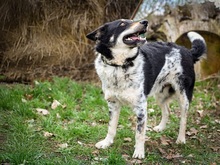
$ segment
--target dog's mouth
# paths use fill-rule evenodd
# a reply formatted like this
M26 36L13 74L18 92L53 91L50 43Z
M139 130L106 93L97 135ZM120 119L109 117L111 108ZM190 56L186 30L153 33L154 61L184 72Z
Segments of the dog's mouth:
M123 38L123 42L128 45L137 45L139 43L145 43L146 39L145 35L146 31L146 29L140 31L127 35Z

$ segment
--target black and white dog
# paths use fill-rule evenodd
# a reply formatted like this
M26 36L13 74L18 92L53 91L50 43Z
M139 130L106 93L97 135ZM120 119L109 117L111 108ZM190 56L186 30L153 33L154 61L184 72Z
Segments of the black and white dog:
M95 61L95 67L102 83L102 89L109 108L110 120L107 134L104 140L103 140L94 145L98 148L107 148L112 144L115 136L119 117L120 109L122 105L128 105L133 109L137 116L137 122L135 140L135 149L133 157L141 159L145 157L144 146L145 140L147 113L147 97L153 95L156 99L158 104L162 110L162 119L159 125L153 128L156 131L161 131L165 129L169 114L169 103L172 98L177 98L181 111L181 117L178 137L176 143L185 143L185 136L187 117L187 113L192 96L195 81L194 64L206 51L206 45L202 36L194 32L189 32L188 37L192 43L192 47L190 50L184 47L171 43L159 42L147 43L143 36L149 23L145 20L138 22L134 22L131 20L120 19L112 22L107 23L87 35L87 38L97 42L96 43L95 49L97 53L97 57Z

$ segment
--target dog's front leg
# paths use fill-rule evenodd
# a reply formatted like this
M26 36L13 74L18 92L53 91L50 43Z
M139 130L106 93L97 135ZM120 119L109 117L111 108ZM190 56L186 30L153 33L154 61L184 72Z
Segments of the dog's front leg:
M136 136L135 134L135 150L133 156L133 158L143 159L145 156L145 150L144 146L145 142L146 124L147 116L146 110L147 104L145 100L141 105L136 106L134 110L135 110L137 117Z
M104 140L99 141L101 142L96 143L96 145L95 146L100 149L101 148L105 149L106 148L110 146L113 142L114 138L116 134L116 130L117 128L118 122L120 111L120 104L117 102L113 101L109 101L108 104L109 110L110 122L109 120L108 132Z

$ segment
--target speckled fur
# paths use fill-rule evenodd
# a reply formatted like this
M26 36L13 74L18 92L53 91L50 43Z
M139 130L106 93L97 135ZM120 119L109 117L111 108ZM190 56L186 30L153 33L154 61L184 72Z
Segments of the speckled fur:
M162 110L162 119L159 125L153 128L156 131L161 131L165 129L169 114L169 103L172 98L176 98L180 104L181 114L180 128L176 143L185 143L185 136L187 113L192 96L195 79L194 67L193 64L204 54L206 47L204 39L198 34L194 32L190 32L188 36L192 43L192 49L190 50L172 43L157 42L153 43L138 43L134 46L126 45L123 41L123 37L132 32L143 27L143 22L134 22L130 20L117 20L104 25L87 35L89 39L96 41L96 45L97 57L95 61L95 67L102 83L102 88L105 98L108 103L110 119L108 130L108 132L104 140L100 141L96 145L97 148L106 148L112 144L115 136L121 107L123 105L129 105L137 116L137 122L135 140L135 149L133 157L141 159L145 157L144 147L147 116L147 97L153 95L156 99L158 104Z

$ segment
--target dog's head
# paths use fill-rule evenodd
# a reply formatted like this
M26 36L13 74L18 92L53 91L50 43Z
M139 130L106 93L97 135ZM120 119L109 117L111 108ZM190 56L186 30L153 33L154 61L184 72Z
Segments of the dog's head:
M97 51L102 54L107 58L111 58L111 51L115 48L123 49L123 50L127 49L131 49L135 47L137 47L145 43L145 39L144 35L146 31L148 23L148 21L144 20L143 21L135 22L131 20L124 19L120 19L112 22L109 22L101 26L97 29L87 35L87 38L96 41L96 51Z

